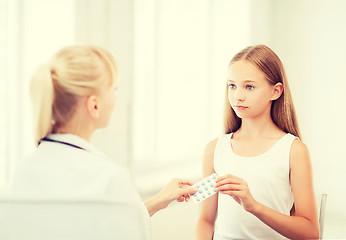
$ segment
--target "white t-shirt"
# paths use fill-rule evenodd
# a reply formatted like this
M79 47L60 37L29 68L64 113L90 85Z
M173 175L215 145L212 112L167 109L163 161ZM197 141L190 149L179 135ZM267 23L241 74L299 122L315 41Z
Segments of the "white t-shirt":
M142 208L144 217L149 222L149 215L146 208L134 186L133 182L128 171L124 168L118 165L99 150L87 141L75 135L69 134L51 134L47 136L48 141L43 140L39 146L30 154L21 161L15 170L11 180L11 191L14 196L43 197L71 198L92 197L110 197L115 200L132 202Z
M283 214L289 215L293 204L293 197L289 177L289 158L291 146L296 137L290 134L284 136L268 151L260 155L252 157L246 157L235 154L232 149L231 144L232 133L220 137L215 148L214 159L214 169L219 176L231 174L246 180L253 198L259 202ZM225 194L218 194L218 212L215 227L214 240L253 239L268 239L272 240L279 239L287 239L265 224L252 214L247 212L231 197Z

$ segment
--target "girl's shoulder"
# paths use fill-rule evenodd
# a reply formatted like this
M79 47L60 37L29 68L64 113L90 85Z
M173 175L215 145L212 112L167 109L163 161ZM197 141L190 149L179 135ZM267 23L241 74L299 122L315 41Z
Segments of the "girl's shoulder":
M215 139L211 141L208 143L207 144L205 147L204 151L204 155L209 155L207 156L213 155L217 144L219 140L219 138L215 138Z
M308 147L299 139L297 138L296 137L292 144L290 152L290 166L293 167L297 165L306 164L310 164L310 160Z
M215 172L214 165L214 155L217 144L219 140L219 138L215 138L215 139L211 141L205 146L203 156L203 161L202 168L203 176L207 176Z
M291 148L291 154L299 154L297 155L303 154L308 152L308 148L305 143L304 143L297 137L292 134L287 133L289 134L286 135L290 135L291 138L293 138L293 140Z
M223 134L208 143L205 147L205 153L213 154L215 149L218 144L228 143L230 138L233 133L229 133L227 134Z

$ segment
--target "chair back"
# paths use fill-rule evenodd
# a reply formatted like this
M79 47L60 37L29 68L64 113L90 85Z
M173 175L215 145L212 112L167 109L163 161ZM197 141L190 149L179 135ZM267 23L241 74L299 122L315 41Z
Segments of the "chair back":
M99 240L150 240L149 227L139 206L128 202L105 199L39 199L17 198L2 198L0 201L0 239L3 240Z
M327 194L322 194L321 197L320 205L319 218L320 235L320 239L323 239L324 232L324 228L325 214L326 208Z

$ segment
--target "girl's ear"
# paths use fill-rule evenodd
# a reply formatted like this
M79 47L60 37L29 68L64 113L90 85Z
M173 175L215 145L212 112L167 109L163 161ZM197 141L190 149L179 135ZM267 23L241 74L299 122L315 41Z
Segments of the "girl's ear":
M100 115L100 108L98 98L94 95L90 95L92 96L88 96L86 101L87 109L88 113L94 118L98 118Z
M273 92L271 100L277 100L281 95L283 91L283 87L282 83L278 83L274 85Z

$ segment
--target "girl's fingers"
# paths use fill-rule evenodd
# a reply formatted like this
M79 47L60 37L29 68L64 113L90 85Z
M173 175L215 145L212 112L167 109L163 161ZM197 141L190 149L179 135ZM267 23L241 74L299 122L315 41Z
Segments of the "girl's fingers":
M240 204L241 202L242 197L241 196L241 192L239 191L223 191L219 193L225 194L231 196L234 200Z
M216 191L239 191L243 190L243 187L241 185L237 184L226 184L218 186L216 184Z
M241 201L239 197L235 196L230 196L239 204L241 204Z
M234 176L230 174L226 174L226 175L221 176L216 179L216 183L217 182L224 179L233 177Z
M243 183L240 181L235 180L228 178L227 178L216 182L216 186L214 187L218 187L229 184L236 185L240 185Z
M229 174L222 176L217 179L216 180L217 183L228 179L229 180L236 182L241 182L243 179L240 178L230 174Z
M235 185L240 185L240 183L238 182L233 181L229 179L225 179L216 183L215 187L219 187L221 186L230 184Z

